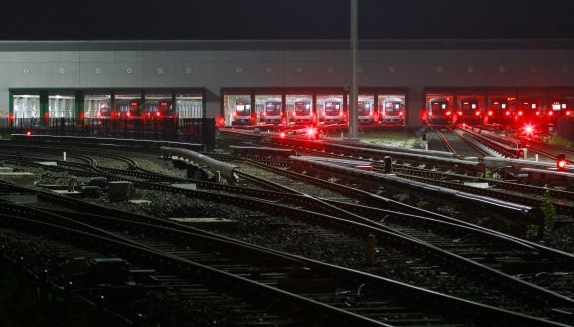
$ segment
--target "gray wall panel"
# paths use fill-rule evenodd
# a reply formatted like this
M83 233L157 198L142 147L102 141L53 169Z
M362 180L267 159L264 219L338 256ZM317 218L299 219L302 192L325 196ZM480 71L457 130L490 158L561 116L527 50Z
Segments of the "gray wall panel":
M206 88L208 93L207 108L208 117L219 116L219 96L221 88L242 87L350 87L350 74L351 56L348 41L284 41L148 41L16 42L0 42L0 95L0 109L8 106L7 88L14 88L187 88ZM417 122L419 107L424 107L421 99L424 88L497 87L574 87L574 47L571 42L482 40L412 40L388 41L364 41L359 43L358 63L359 69L359 87L397 87L409 89L408 104L416 106L415 113L409 112L408 122Z
M9 101L9 92L6 90L2 89L1 91L0 89L0 118L7 118L9 114L9 109L8 105Z

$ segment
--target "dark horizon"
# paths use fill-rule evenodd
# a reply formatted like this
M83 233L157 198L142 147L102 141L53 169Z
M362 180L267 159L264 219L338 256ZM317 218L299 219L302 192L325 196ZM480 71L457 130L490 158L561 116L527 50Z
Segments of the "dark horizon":
M0 40L180 40L343 39L350 38L350 0L191 0L185 1L161 0L87 0L80 2L37 3L27 0L8 2L3 7L4 16L0 23ZM521 39L574 38L574 21L566 9L570 7L570 0L478 0L358 0L359 11L358 32L360 39Z

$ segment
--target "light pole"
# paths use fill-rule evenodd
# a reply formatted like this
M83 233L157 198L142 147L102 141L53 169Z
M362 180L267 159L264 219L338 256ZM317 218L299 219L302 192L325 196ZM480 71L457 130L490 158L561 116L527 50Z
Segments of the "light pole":
M351 28L350 26L351 34L351 87L349 97L349 139L358 139L358 116L357 110L358 92L357 59L357 37L358 33L357 29L358 13L358 0L351 0Z

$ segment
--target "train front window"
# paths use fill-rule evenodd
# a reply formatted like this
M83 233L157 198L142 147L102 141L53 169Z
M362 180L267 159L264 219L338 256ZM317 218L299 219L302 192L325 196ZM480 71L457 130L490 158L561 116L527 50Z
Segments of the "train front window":
M400 109L400 103L396 103L388 102L385 106L385 112L389 115L394 114L394 113L399 111Z
M302 116L311 114L310 113L311 107L310 103L302 102L296 102L295 105L295 114L298 116Z
M559 102L553 102L552 105L552 110L557 111L559 111L563 109L566 109L566 104L563 104Z
M340 110L340 104L330 103L326 103L325 106L325 114L328 115L338 115Z
M476 109L476 104L471 102L466 102L461 103L461 110L465 112L468 112L472 110Z
M357 108L357 110L359 115L368 115L370 112L370 104L363 102L359 102Z
M432 103L432 110L434 111L438 111L446 109L446 104L444 103L443 103L436 102Z
M276 116L281 114L281 103L279 102L270 102L266 104L266 111L267 115Z
M251 111L251 107L250 104L247 104L239 102L236 105L236 112L238 116L250 116Z

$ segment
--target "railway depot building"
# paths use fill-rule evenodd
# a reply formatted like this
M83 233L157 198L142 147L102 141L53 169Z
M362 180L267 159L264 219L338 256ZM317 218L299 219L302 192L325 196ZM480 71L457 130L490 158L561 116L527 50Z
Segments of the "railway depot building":
M54 119L85 122L106 119L127 119L134 108L144 120L166 108L165 114L179 120L205 118L214 118L221 126L239 123L236 119L238 101L246 102L251 124L290 124L297 120L296 99L307 99L315 123L326 123L329 99L340 99L342 108L348 108L352 66L350 40L230 40L226 41L0 41L0 119L3 127L52 125ZM454 39L450 40L362 40L358 42L357 63L359 99L375 109L376 124L400 125L416 129L424 124L430 99L443 98L454 108L460 108L464 99L474 98L477 106L488 108L495 99L507 99L509 106L518 108L523 102L567 119L566 113L574 104L574 41L561 39L539 40L479 40ZM402 103L401 119L396 121L384 120L383 102L392 97ZM281 104L278 121L267 121L264 108L268 99L274 99Z

